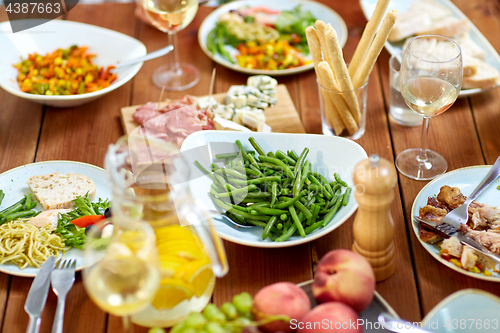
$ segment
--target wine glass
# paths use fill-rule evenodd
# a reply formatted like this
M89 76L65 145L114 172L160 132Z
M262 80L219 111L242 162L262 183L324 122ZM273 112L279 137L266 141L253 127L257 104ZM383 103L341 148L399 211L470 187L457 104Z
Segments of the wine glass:
M171 57L170 63L157 68L153 74L153 82L157 87L172 91L180 91L188 89L198 83L201 77L198 69L193 65L186 63L180 63L177 45L177 37L176 33L184 28L191 23L195 16L199 5L199 0L143 0L143 6L145 14L156 28L168 34L169 42L174 48Z
M430 180L443 173L447 170L447 163L444 157L434 151L427 149L427 141L430 118L438 115L450 108L457 98L462 84L462 76L463 70L461 48L453 39L436 35L422 35L411 39L404 51L400 73L400 91L406 103L411 109L424 117L420 148L407 149L399 154L396 159L396 168L404 175L415 180Z
M85 267L83 271L83 282L89 296L100 308L114 315L123 317L124 332L133 332L133 327L130 323L129 316L142 310L151 302L158 288L160 277L159 262L153 228L146 222L129 221L120 218L119 222L112 225L107 222L101 222L88 229L84 252L85 258Z

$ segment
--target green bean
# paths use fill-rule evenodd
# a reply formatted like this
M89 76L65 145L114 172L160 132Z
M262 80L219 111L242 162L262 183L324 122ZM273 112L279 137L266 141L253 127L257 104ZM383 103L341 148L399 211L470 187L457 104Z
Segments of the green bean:
M221 168L221 167L214 163L211 164L212 170L213 171L214 171Z
M15 205L10 207L10 208L4 211L4 213L0 214L0 218L5 217L6 217L11 214L16 213L23 210L23 204L21 203L19 203Z
M215 157L217 159L233 159L237 157L241 153L237 152L233 152L231 153L226 153L216 154Z
M265 240L268 236L269 235L271 230L278 219L279 218L275 215L273 215L270 220L269 220L264 228L262 235L262 239Z
M334 192L333 192L332 188L329 183L326 179L325 177L320 174L319 173L320 180L322 183L322 184L326 189L330 195L330 200ZM326 194L325 195L326 197Z
M280 197L280 199L282 198L286 198L287 201L285 201L276 205L275 206L276 209L281 209L286 208L293 205L296 201L300 199L306 192L307 191L301 191L298 196L294 197L293 199L289 199L285 197Z
M248 180L247 183L250 184L261 184L265 182L270 182L275 181L277 182L281 180L281 177L279 176L270 176L266 177L262 177L254 179Z
M221 55L221 56L232 64L234 64L234 61L231 56L229 52L225 49L223 32L222 29L219 28L216 33L217 39L217 43L216 43L218 51Z
M317 229L322 226L323 222L323 220L319 220L321 221L318 221L305 228L305 231L306 235L307 235L311 233Z
M290 238L294 234L297 229L297 227L294 223L290 228L279 237L276 240L276 242L281 242L285 241Z
M246 199L242 199L241 198L240 203L249 203L264 202L267 200L263 198L244 198Z
M218 197L222 198L227 197L231 196L229 195L234 195L245 194L249 192L254 191L257 189L257 186L252 184L238 189L229 189L228 192L224 193L216 193ZM226 184L229 185L231 184Z
M312 184L316 185L321 186L321 183L316 178L313 174L309 173L308 178L311 182Z
M232 205L233 208L241 211L248 212L248 209L247 208L236 205Z
M276 158L275 154L271 152L269 152L268 151L267 156L270 157Z
M218 186L214 181L211 185L211 188L216 192L221 193L225 191L225 189L220 187L221 186Z
M309 151L310 150L306 147L301 154L297 162L295 166L294 175L295 177L300 169L301 170L303 165L305 161L305 159Z
M316 223L317 218L321 207L318 205L314 205L314 203L311 207L313 214L312 212L312 217L308 220L308 224L311 225L315 223Z
M259 168L259 165L255 159L253 155L249 154L247 154L247 158L250 163L256 167Z
M10 206L1 211L0 212L0 217L8 215L9 212L14 209L17 209L18 206L21 205L21 209L26 199L26 194L22 199Z
M21 211L12 213L6 216L6 221L11 221L16 219L30 217L31 217L38 213L35 211L29 210L31 211Z
M338 190L341 189L342 185L338 183L337 182L334 186L330 186L332 187L333 194L334 193Z
M282 183L281 185L282 189L286 188L292 181L292 179L290 178L285 178Z
M346 183L340 179L340 175L339 177L338 173L334 173L334 177L337 182L343 186L346 187L348 186L347 183Z
M281 192L282 195L288 195L290 191L288 190L290 189L284 188L283 188Z
M298 231L302 238L306 236L305 231L299 219L295 210L294 206L290 206L289 209L289 211L295 226L296 226Z
M264 156L259 156L259 158L262 162L266 162L277 165L278 166L282 168L281 170L282 170L285 172L286 176L291 178L295 178L295 176L294 174L288 166L282 161L277 158L270 157Z
M270 207L272 208L274 206L277 196L278 187L278 183L275 181L273 181L271 187L271 202Z
M235 143L240 151L242 155L244 161L248 161L247 152L243 146L240 140L236 140Z
M218 27L216 26L215 28L211 30L207 37L207 41L206 45L208 50L215 56L218 52L217 51L217 46L215 40Z
M3 190L0 190L0 204L1 204L5 196L5 192L4 194Z
M345 206L346 206L349 200L349 196L351 192L351 187L348 186L346 189L345 193L343 194L342 205Z
M267 222L270 218L269 216L259 215L254 215L233 209L232 206L228 205L221 200L216 198L213 194L212 199L217 206L218 206L227 212L228 212L237 216L239 216L245 219L251 219L265 221Z
M334 206L323 218L323 224L322 226L324 227L330 222L337 211L340 207L342 203L342 200L337 200L337 201Z
M254 192L250 193L247 193L245 197L245 198L250 199L262 198L266 198L271 197L271 193L267 192Z
M258 167L259 166L256 166L252 164L251 163L248 167L252 170L253 170L259 174L261 176L263 176L263 174Z
M267 215L279 215L287 213L287 211L279 209L267 208L268 207L258 206L251 205L252 208L260 213Z
M301 171L300 169L296 176L294 181L292 191L293 197L295 197L300 193L301 187Z
M327 199L329 200L332 199L333 196L326 187L327 186L323 186L323 190L322 192L326 198Z
M244 226L248 224L245 219L242 218L233 214L226 214L227 218L228 217L237 223L238 223Z
M294 207L298 209L305 217L306 219L310 219L312 217L312 213L299 201L297 201L294 203Z
M248 139L251 144L252 145L259 155L261 155L265 156L266 154L265 152L253 137L251 137Z
M246 180L247 178L247 176L233 169L227 168L222 168L214 171L214 174L219 174L225 177L226 176L228 175L233 177Z
M280 150L277 150L276 155L276 157L287 162L292 165L295 165L296 163L296 161L290 157Z
M296 161L298 161L299 157L295 151L294 150L290 150L288 155Z
M261 162L257 162L258 165L257 166L262 169L270 169L279 171L283 171L283 169L282 167L272 163Z
M339 189L337 189L333 197L330 201L329 205L326 207L324 208L329 208L333 206L338 200L342 200L341 190Z
M32 203L32 194L30 193L28 193L27 197L26 195L26 200L23 206L24 211L25 210L29 210Z

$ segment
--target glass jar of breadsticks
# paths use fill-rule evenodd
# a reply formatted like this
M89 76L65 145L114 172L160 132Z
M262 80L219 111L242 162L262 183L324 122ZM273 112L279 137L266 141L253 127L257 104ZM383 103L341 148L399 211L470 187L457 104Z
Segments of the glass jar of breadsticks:
M369 20L349 65L349 67L344 60L342 49L335 30L328 24L320 20L315 22L315 28L311 26L306 28L307 39L317 76L322 122L323 134L328 135L344 136L353 139L358 139L365 133L366 117L366 110L368 91L368 80L373 67L395 23L397 14L396 10L389 10L385 16L389 0L379 0L371 19Z

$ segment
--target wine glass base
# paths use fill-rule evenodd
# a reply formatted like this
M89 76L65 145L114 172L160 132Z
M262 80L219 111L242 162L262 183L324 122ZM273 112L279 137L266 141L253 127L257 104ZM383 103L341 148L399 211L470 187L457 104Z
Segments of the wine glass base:
M180 91L188 89L194 86L199 82L201 77L200 72L195 66L185 63L179 63L179 67L175 68L169 64L161 66L154 71L152 78L153 82L158 88L167 90L172 91Z
M427 156L427 161L424 162L419 160L420 150L419 148L411 148L413 149L408 149L400 153L397 157L395 163L397 168L400 173L412 179L419 180L430 180L446 172L447 168L447 163L443 156L431 150L426 150Z

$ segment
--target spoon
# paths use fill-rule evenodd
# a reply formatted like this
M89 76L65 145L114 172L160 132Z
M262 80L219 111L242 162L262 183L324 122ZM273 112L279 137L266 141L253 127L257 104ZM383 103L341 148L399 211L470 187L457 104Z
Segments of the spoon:
M409 333L413 332L428 333L432 333L428 331L421 328L421 325L396 318L390 314L386 312L381 312L378 317L378 321L383 328L389 331L400 333Z
M215 215L214 218L220 219L224 221L226 221L235 226L238 228L256 228L263 229L261 228L256 226L250 225L246 225L240 224L234 221L225 215L222 214L215 210L209 210L210 213Z
M168 46L152 52L140 57L121 62L115 65L115 69L117 69L130 66L137 63L146 61L154 59L162 56L167 54L173 50L173 45Z

